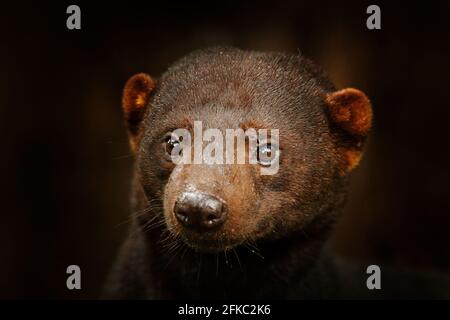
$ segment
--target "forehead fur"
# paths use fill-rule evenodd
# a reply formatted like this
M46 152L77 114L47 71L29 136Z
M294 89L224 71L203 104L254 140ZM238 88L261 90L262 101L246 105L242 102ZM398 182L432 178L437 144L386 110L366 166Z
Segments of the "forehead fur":
M286 119L308 120L313 117L320 121L324 111L320 107L326 93L333 91L334 87L323 70L311 61L300 55L291 55L280 53L245 51L233 48L224 48L218 47L194 52L183 58L170 67L160 79L155 94L152 99L150 108L148 121L157 120L162 125L170 123L173 119L173 112L181 113L186 117L197 117L197 120L203 120L207 114L216 114L218 109L239 122L254 120L276 126L278 121L286 123ZM299 124L295 120L288 123L293 127Z

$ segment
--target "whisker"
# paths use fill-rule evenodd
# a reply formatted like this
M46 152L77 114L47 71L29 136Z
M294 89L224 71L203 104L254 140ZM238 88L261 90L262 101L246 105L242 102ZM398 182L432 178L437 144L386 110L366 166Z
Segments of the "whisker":
M230 262L228 259L227 250L224 251L225 262L226 266L230 268L232 268L231 260Z
M115 228L117 228L127 223L131 222L131 220L135 217L137 217L146 214L150 211L151 208L149 207L147 207L141 210L137 210L139 211L134 212L128 216L125 220L116 225Z
M232 248L233 253L234 253L239 265L240 270L241 272L243 271L242 267L238 254L237 250L234 248Z
M169 255L170 255L170 257L165 267L165 269L169 266L180 251L182 249L184 245L183 241L176 237L174 237L173 240L172 244L168 250L166 252L166 256Z
M244 247L246 247L249 251L257 256L262 259L264 259L264 256L259 253L260 252L256 250L250 246L249 245L247 242L245 245L244 243Z
M260 252L260 250L256 243L253 239L249 239L248 241L247 239L247 243L246 241L247 245L248 245L256 251Z

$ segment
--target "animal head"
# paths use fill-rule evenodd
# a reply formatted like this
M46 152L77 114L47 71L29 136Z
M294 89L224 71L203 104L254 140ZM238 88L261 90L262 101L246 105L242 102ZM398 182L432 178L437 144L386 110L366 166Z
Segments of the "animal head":
M270 241L307 228L315 222L331 223L344 201L346 192L345 183L348 174L358 163L362 155L363 146L371 126L372 112L370 102L364 93L355 89L336 90L322 70L303 56L243 51L229 48L215 48L192 53L174 64L157 80L146 74L137 74L128 80L123 93L123 107L131 148L135 154L137 181L151 209L149 214L141 218L143 226L158 215L162 218L162 223L173 236L182 239L189 247L202 252L215 252L229 249L251 241ZM227 151L237 151L238 134L232 139L237 145L226 148L226 137L229 130L240 133L267 131L267 136L244 136L243 163L229 163L225 161ZM274 159L279 164L274 174L262 174L262 170ZM185 161L174 161L174 150L176 155L185 156ZM213 155L214 162L204 161L205 154ZM251 140L257 144L251 153ZM207 148L214 142L214 148Z

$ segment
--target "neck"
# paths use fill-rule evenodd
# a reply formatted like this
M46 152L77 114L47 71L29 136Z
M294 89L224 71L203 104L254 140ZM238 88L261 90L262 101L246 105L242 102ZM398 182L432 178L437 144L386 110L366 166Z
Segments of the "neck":
M303 288L309 289L308 281L316 270L324 243L328 235L328 230L324 230L312 239L305 238L304 233L296 233L287 238L271 242L254 245L242 245L228 251L215 254L198 253L181 243L172 249L162 246L159 240L161 236L161 230L154 230L143 235L145 242L149 247L146 251L149 255L151 281L158 284L152 290L158 298L258 298L300 296L308 295L312 292L302 292ZM322 280L318 278L313 281Z

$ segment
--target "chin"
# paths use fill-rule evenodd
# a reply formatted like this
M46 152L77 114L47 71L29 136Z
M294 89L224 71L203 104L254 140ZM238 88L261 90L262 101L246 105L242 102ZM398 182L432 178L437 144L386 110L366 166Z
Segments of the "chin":
M184 242L185 246L186 245L193 250L200 253L212 254L217 253L225 252L233 249L244 243L246 241L243 239L237 239L225 237L221 233L220 238L216 235L201 234L201 235L183 232L177 236Z

